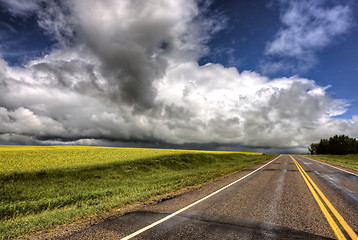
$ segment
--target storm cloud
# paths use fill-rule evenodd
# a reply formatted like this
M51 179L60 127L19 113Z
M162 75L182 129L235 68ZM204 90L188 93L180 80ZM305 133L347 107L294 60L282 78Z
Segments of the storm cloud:
M206 5L201 2L200 9L197 1L171 1L167 0L139 1L128 0L84 1L31 1L2 1L13 15L24 16L36 15L39 25L58 42L48 55L27 62L23 67L10 66L4 60L0 60L0 144L70 144L165 147L186 146L205 146L209 148L224 149L277 151L306 151L309 143L334 134L341 133L358 136L358 117L349 120L332 118L345 112L348 104L343 100L332 98L326 94L326 86L318 86L315 81L295 76L288 78L271 79L252 71L242 71L217 64L198 65L197 61L209 51L207 44L211 37L225 27L225 19L218 15L208 15L205 11Z

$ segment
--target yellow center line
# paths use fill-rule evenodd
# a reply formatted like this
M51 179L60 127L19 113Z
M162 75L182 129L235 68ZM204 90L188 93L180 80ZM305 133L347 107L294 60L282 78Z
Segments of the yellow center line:
M356 234L343 218L330 202L326 197L321 191L318 187L308 175L298 163L297 163L301 168L307 178L313 186L323 200L334 215L343 227L350 237L354 240L358 240L358 236ZM293 158L292 155L291 158Z
M344 235L337 225L334 221L332 217L329 213L328 211L321 200L319 198L317 194L306 177L303 172L304 170L300 168L300 166L296 160L290 155L290 156L296 165L304 180L312 194L314 198L318 204L320 208L327 220L329 224L333 230L335 234L339 240L344 240L346 239Z

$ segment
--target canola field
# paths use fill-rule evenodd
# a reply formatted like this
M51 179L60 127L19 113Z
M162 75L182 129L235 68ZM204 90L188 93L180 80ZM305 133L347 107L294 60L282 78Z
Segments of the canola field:
M131 205L150 201L154 198L197 186L232 173L252 166L260 162L270 159L275 156L256 153L200 151L159 149L123 148L76 146L0 146L0 239L10 239L21 235L26 239L28 235L34 232L54 227L59 224L63 224L111 211Z
M77 168L108 164L124 161L131 161L139 159L150 158L168 155L193 154L201 154L206 153L215 154L236 153L240 153L256 155L261 155L261 153L234 152L216 151L175 150L171 149L130 148L101 147L83 146L27 146L5 145L0 145L0 174L31 172L38 171L56 169Z

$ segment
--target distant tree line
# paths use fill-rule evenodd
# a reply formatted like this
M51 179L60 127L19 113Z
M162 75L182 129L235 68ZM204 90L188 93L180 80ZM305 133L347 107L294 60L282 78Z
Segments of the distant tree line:
M328 138L330 139L321 139L319 143L312 143L310 146L309 151L313 154L329 154L338 155L353 154L357 154L358 152L358 142L355 138L351 138L347 136L343 135L336 135L333 137Z

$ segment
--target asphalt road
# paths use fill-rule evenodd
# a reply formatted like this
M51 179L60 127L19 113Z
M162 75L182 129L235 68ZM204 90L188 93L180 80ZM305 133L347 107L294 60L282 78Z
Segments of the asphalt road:
M120 217L111 218L70 235L62 239L121 239L127 237L126 239L338 239L355 239L358 232L358 173L351 170L352 174L332 167L297 155L282 155L275 160L264 163L217 181L205 185L195 190L157 204L145 205ZM239 179L239 181L223 189L222 188ZM194 202L195 206L187 207ZM218 190L216 194L210 195ZM133 238L129 236L134 233Z

